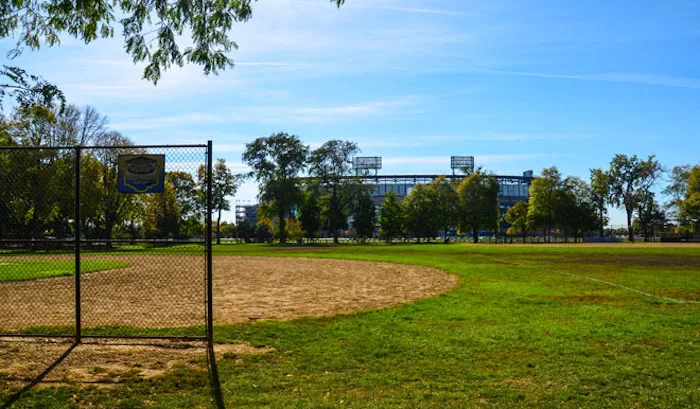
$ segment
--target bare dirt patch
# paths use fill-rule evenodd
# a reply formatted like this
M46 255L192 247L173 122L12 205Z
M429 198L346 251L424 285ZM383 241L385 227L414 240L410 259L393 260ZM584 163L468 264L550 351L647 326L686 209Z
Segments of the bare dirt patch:
M448 290L456 284L458 278L432 268L387 263L345 260L290 258L239 257L218 257L215 264L214 296L215 322L241 322L264 319L281 320L291 319L301 316L322 316L385 307L429 297Z
M214 317L216 323L250 322L260 320L284 320L304 316L322 316L390 306L431 296L447 290L456 284L457 278L435 269L387 263L321 259L243 257L216 257L214 261ZM108 325L131 325L141 327L163 327L202 324L204 319L204 257L178 256L84 256L84 258L123 261L131 264L129 268L90 273L83 276L83 326ZM177 341L138 341L88 339L72 350L41 382L40 387L67 384L89 384L106 388L130 380L152 378L183 367L206 370L206 351L203 344ZM59 277L47 279L0 284L0 330L12 330L41 325L72 325L74 318L74 277ZM0 338L0 390L18 390L31 382L71 349L72 340ZM236 359L248 354L268 353L271 348L257 348L243 344L215 345L217 360L225 356Z
M128 380L153 378L167 373L175 368L185 368L207 370L205 345L201 342L163 341L139 341L96 339L90 339L77 346L54 368L41 380L40 386L54 386L58 384L91 384L107 387L122 383ZM24 339L0 338L0 389L18 389L31 382L54 363L71 348L72 341L51 339ZM256 348L246 344L216 344L214 350L218 360L229 354L240 356L254 354L262 354L272 351L272 348Z
M448 290L456 284L458 278L432 268L375 262L321 259L222 256L214 258L214 323L230 323L263 320L285 320L303 316L321 316L385 307L429 297ZM111 325L143 327L171 327L203 324L205 315L204 258L200 256L103 255L82 257L89 260L110 260L130 263L130 268L89 273L82 277L82 323L84 327ZM23 328L46 325L73 325L75 288L74 277L58 277L31 281L0 283L0 331L16 331ZM43 255L32 259L52 259ZM70 259L62 256L53 259Z

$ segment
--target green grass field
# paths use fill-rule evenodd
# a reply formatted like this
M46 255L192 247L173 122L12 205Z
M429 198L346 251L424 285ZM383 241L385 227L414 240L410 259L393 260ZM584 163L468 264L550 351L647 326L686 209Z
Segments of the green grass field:
M450 292L428 299L388 309L324 318L304 318L289 322L265 322L217 326L214 334L218 342L248 342L256 346L271 346L276 351L261 355L226 355L218 364L224 398L229 408L476 408L491 407L514 408L687 408L700 407L700 248L633 247L434 245L287 247L230 245L215 247L215 254L366 259L436 267L462 277L458 285ZM201 370L177 369L167 375L147 381L131 380L112 388L64 386L33 389L13 406L19 408L189 408L212 407L208 378L203 361Z
M30 260L14 258L0 258L0 282L33 280L36 279L73 275L75 271L75 262L71 260ZM128 263L112 261L87 260L81 262L81 273L87 273L129 267Z

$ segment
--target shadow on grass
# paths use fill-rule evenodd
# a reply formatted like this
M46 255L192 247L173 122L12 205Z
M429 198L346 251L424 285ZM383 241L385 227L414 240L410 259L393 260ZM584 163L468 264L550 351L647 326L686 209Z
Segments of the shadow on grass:
M212 343L207 343L207 353L208 369L210 380L212 394L216 409L225 409L225 405L223 399L216 361L215 352Z
M31 380L30 382L17 392L10 396L8 400L2 405L1 409L8 409L22 397L26 393L43 381L46 376L70 355L73 350L78 346L78 343L73 343L65 352L54 361L42 372Z
M36 398L33 394L35 390L45 384L57 383L62 384L68 382L64 376L67 366L73 369L80 369L86 365L100 369L103 357L108 355L110 360L116 359L114 353L115 348L131 347L151 349L155 346L167 347L171 351L184 351L188 349L188 345L178 345L174 347L168 347L164 344L151 344L147 339L127 340L123 342L113 342L117 339L107 340L89 339L82 343L71 342L61 345L53 342L49 343L37 342L27 339L20 339L7 341L16 344L7 351L5 358L11 357L5 363L11 368L15 368L21 376L0 377L0 382L4 379L18 385L16 391L7 394L0 398L0 409L8 409ZM207 343L205 350L201 349L201 344L195 348L206 353L207 371L209 378L211 397L214 408L219 409L225 408L221 388L215 353L213 346ZM107 379L88 379L79 379L78 384L93 384L120 383L124 380L115 381L111 378ZM191 359L193 357L179 356L179 359ZM94 375L104 372L101 371L89 374ZM151 355L153 351L145 351ZM77 376L81 378L79 371Z

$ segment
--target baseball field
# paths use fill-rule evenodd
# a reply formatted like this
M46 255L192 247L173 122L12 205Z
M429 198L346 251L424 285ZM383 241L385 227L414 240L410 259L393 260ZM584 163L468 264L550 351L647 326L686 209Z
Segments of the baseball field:
M700 404L700 245L502 245L426 244L312 246L224 245L214 247L214 314L218 377L226 407L314 408L347 407L359 408L590 407L690 408ZM1 338L0 343L0 407L27 408L213 408L206 354L199 345L180 341L140 342L95 339L76 347L32 388L30 384L72 347L69 340ZM105 333L133 322L141 335L201 333L201 305L189 305L202 290L199 250L182 246L176 250L144 249L124 254L113 252L86 254L84 313L86 332L98 327ZM67 256L19 256L0 254L0 330L21 332L28 328L60 329L70 324L71 277L66 271ZM162 265L172 266L163 280Z

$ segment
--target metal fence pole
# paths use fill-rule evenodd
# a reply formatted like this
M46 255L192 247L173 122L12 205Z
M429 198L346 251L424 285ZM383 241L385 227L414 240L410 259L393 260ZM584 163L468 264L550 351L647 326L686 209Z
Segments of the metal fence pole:
M206 233L206 237L207 277L207 340L211 346L213 343L213 311L212 264L212 224L213 208L212 204L213 168L213 154L212 150L213 146L211 139L207 145L207 188Z
M81 244L80 240L81 234L81 161L81 148L76 146L75 151L76 160L75 165L75 218L74 222L75 226L75 301L76 343L81 343L81 254L80 250Z

